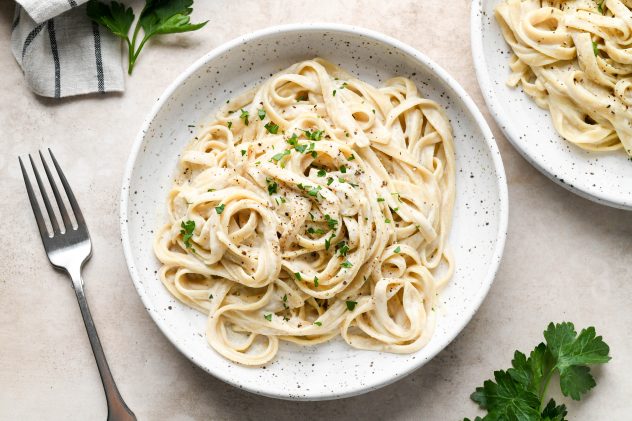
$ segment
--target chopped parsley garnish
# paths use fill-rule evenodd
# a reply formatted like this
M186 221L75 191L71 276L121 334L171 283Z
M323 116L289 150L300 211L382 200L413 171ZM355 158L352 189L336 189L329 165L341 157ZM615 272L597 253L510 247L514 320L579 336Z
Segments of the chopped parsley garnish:
M355 158L354 154L352 154L348 157L347 158L348 161L352 161L356 159Z
M311 234L315 234L320 235L325 234L325 231L321 229L314 229L313 227L309 227L307 230L307 233Z
M288 296L287 298L287 294L286 294L282 297L282 300L283 302L287 302Z
M266 314L268 315L264 315L264 317L267 321L271 321L272 319L272 314Z
M312 131L308 130L302 130L305 134L308 139L315 141L320 141L325 131L321 130L316 130Z
M189 220L185 222L183 220L181 223L182 230L180 230L180 233L183 237L183 241L185 245L186 248L191 248L191 243L190 241L192 237L195 227L195 221Z
M212 293L211 295L210 293L209 298L209 300L214 298Z
M247 152L247 151L242 149L241 152L240 150L242 156L245 156Z
M281 160L286 156L290 154L292 152L289 150L284 150L283 152L276 154L272 157L272 160L278 163Z
M319 193L322 188L321 186L316 186L318 187L312 188L308 191L308 195L315 197L318 197Z
M328 177L327 180L327 184L328 186L332 184L334 180L332 177Z
M354 265L352 263L347 260L340 264L344 268L350 268Z
M349 250L349 247L345 241L340 241L342 242L337 243L335 247L336 251L338 252L340 256L346 256Z
M319 281L317 277L315 275L314 280L314 286L317 287L319 286Z
M278 132L279 126L271 121L264 125L264 126L267 131L272 134L277 134Z
M318 157L318 155L317 151L311 151L311 155L313 159L314 157L314 159Z
M325 249L328 250L329 250L331 244L330 239L331 238L327 238L326 240L325 238Z
M598 45L597 43L593 41L592 43L593 51L595 56L599 56L599 52Z
M215 208L217 214L222 214L222 212L223 212L225 208L225 204L222 204L216 207Z
M315 325L320 327L321 325L322 327L322 322L317 321L313 323Z
M336 96L336 91L334 88L332 95L333 93L333 96Z
M348 300L347 299L346 304L348 311L353 311L358 303L355 301Z
M233 121L229 121L227 122L227 126L230 130L231 128L233 123L231 122Z
M338 223L338 220L332 218L327 214L325 214L324 217L330 229L335 230Z
M603 6L604 0L601 0L598 4L597 6L599 13L604 14L604 11Z
M294 276L295 276L297 280L301 281L302 279L301 273L300 272L296 272L295 274L294 272Z
M217 191L215 189L211 188L206 191L208 192L212 192Z
M245 110L241 109L240 119L242 119L245 125L248 126L249 124L249 112Z
M314 215L312 214L314 213L308 212L309 215L312 221L316 220L315 219Z
M293 146L296 146L298 143L298 137L295 132L291 137L286 140L287 143Z
M269 194L271 195L277 193L278 189L278 183L273 180L269 178L266 178L267 188Z
M394 251L394 253L400 253L401 251L401 247L399 246L397 246Z
M384 222L388 224L392 223L391 222L391 220L387 218L386 218Z
M324 169L320 169L317 174L318 177L323 177L327 174L325 170Z
M264 120L266 116L266 112L265 109L261 108L262 109L258 109L258 117L261 119L259 120Z
M346 166L342 165L340 168L340 170L342 173L346 173L347 171L347 170Z
M307 147L307 145L305 144L299 144L301 145L297 145L293 148L297 151L301 153L304 153L306 151Z

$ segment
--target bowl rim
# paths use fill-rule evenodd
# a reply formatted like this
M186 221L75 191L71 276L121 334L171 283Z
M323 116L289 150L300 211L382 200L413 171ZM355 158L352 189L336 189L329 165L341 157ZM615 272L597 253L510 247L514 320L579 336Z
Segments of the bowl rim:
M273 26L245 34L221 44L197 60L179 75L165 90L155 103L143 123L134 141L126 164L121 187L119 223L124 254L129 273L135 288L151 318L168 340L185 356L203 370L217 378L233 386L256 394L280 399L310 401L336 399L354 396L381 388L398 380L417 370L449 345L471 320L487 295L496 275L504 249L508 222L508 195L506 177L500 153L490 128L480 111L465 90L442 68L416 49L394 38L375 31L351 25L315 22L317 23L298 23ZM204 65L230 49L245 43L279 33L303 33L306 32L336 32L361 36L381 43L403 52L430 70L433 75L454 90L484 135L484 141L489 151L494 168L499 196L498 230L493 254L479 291L472 299L460 323L452 329L426 358L418 359L404 371L381 382L369 383L350 391L340 393L324 392L306 396L293 396L281 393L274 393L240 382L238 378L231 377L204 365L185 349L181 348L175 337L154 312L150 311L150 299L145 293L136 266L129 236L128 221L130 184L138 155L144 143L145 136L151 123L165 103L187 78Z
M494 84L491 80L487 68L487 63L483 47L483 27L482 20L484 15L483 4L487 0L471 0L470 27L471 51L477 80L486 105L495 121L507 139L523 158L545 176L567 190L593 202L624 210L632 210L632 203L628 204L624 203L621 198L603 191L591 192L578 186L574 183L570 184L562 181L564 177L560 177L555 171L555 166L548 169L546 165L539 160L535 154L529 154L522 146L519 135L508 117L508 111L497 101L497 96L492 94Z

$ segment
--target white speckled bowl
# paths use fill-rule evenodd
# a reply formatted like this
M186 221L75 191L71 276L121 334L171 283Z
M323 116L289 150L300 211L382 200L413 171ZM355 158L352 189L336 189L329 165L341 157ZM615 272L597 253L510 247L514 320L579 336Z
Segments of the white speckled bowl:
M496 121L509 140L522 156L547 177L571 191L581 196L596 202L619 208L632 210L632 164L623 150L607 153L585 151L563 139L554 128L548 110L541 109L520 89L508 88L506 81L509 75L509 61L511 49L502 36L500 28L494 16L494 7L502 0L473 0L471 8L471 28L472 52L478 80L487 105Z
M186 356L206 371L231 384L252 392L278 398L302 400L332 399L358 394L384 386L414 371L446 347L465 326L479 307L491 285L503 251L507 224L507 187L500 155L487 124L468 95L446 72L411 47L380 34L356 27L322 24L275 27L244 36L220 46L196 62L169 87L151 111L133 147L124 177L121 200L121 229L123 245L131 276L148 312L169 340ZM456 272L453 280L440 297L439 320L434 337L424 349L410 356L355 350L339 339L315 347L302 347L284 343L274 361L263 368L247 368L224 359L208 345L205 336L206 316L177 302L162 285L156 275L159 264L152 252L153 231L165 221L165 202L180 152L190 140L193 132L186 126L202 121L228 99L268 78L271 74L295 62L321 55L365 80L378 84L395 75L411 76L424 95L439 102L447 111L454 128L457 158L457 196L451 242L455 254Z

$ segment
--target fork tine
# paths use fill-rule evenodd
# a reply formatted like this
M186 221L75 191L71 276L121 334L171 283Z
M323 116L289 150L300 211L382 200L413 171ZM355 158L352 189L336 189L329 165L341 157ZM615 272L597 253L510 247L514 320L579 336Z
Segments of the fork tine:
M85 221L81 211L73 193L62 170L59 165L55 157L50 148L47 149L51 157L61 182L63 186L67 197L72 208L77 222L78 228L85 227Z
M72 229L72 223L70 219L65 205L62 199L58 189L55 181L52 176L52 174L47 164L41 151L38 151L45 171L54 195L61 215L63 220L64 225L67 231Z
M36 166L33 160L31 155L29 153L29 158L40 192L42 198L49 217L54 234L56 233L60 233L60 231L58 223L44 186Z
M29 177L26 171L23 162L19 156L19 161L24 181L26 186L27 192L29 199L40 234L43 240L49 237L45 222L38 203L33 190Z

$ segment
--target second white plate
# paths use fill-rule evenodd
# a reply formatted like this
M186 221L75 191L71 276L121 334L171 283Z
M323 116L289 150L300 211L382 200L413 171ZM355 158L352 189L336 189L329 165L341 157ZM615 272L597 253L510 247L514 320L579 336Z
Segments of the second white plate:
M472 51L478 80L485 100L494 118L508 139L521 154L535 167L551 179L571 191L596 202L623 209L632 210L632 162L624 152L616 151L611 153L589 152L581 149L564 140L554 129L549 112L540 108L521 90L508 87L506 81L509 75L509 61L511 50L504 40L494 15L494 7L500 0L473 0L471 10L471 27Z

